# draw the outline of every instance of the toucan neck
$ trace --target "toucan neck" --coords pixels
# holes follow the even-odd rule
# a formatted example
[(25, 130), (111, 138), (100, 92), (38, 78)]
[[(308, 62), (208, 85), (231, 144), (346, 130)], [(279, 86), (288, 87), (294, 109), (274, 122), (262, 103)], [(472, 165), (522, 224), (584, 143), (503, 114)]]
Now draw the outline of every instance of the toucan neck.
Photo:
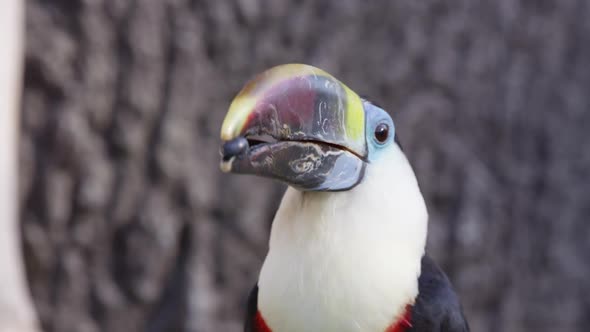
[(383, 159), (368, 165), (363, 182), (352, 190), (344, 192), (301, 192), (291, 188), (287, 190), (273, 224), (268, 254), (261, 272), (259, 283), (259, 307), (271, 329), (279, 331), (370, 331), (381, 332), (401, 315), (407, 304), (411, 304), (417, 295), (418, 289), (417, 280), (420, 273), (420, 261), (424, 251), (427, 215), (423, 199), (418, 188), (415, 177), (404, 155), (397, 149), (390, 154), (384, 155)]

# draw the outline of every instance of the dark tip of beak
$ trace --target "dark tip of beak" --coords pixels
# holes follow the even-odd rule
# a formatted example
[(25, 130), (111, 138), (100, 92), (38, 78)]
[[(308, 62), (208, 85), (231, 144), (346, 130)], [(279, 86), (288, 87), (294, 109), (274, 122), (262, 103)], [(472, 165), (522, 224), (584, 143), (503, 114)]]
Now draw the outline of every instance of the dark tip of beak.
[(248, 140), (243, 137), (238, 137), (224, 143), (222, 147), (222, 157), (224, 161), (228, 161), (231, 157), (239, 155), (243, 153), (248, 149), (249, 145)]

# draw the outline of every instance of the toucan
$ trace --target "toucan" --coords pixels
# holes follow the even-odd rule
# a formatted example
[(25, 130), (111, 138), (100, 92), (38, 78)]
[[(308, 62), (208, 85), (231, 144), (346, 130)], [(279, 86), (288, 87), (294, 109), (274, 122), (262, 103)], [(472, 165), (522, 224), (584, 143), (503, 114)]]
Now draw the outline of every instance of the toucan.
[(268, 251), (255, 286), (249, 296), (244, 332), (460, 332), (469, 330), (459, 300), (446, 275), (425, 253), (428, 213), (413, 170), (400, 145), (392, 117), (382, 108), (357, 94), (330, 74), (318, 68), (302, 64), (288, 64), (271, 68), (249, 81), (232, 101), (221, 128), (221, 169), (225, 172), (254, 175), (278, 180), (288, 185), (272, 224)]

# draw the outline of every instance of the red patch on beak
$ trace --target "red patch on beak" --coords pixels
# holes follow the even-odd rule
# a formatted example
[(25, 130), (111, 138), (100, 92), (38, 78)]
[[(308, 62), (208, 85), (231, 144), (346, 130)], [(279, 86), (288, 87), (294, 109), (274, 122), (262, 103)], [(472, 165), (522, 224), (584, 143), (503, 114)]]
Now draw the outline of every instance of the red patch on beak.
[[(313, 121), (315, 106), (316, 91), (310, 81), (312, 77), (299, 77), (294, 79), (284, 82), (266, 92), (259, 102), (255, 106), (253, 111), (248, 117), (243, 130), (247, 130), (249, 126), (263, 124), (263, 127), (280, 124), (287, 125), (293, 132), (305, 131), (306, 127), (313, 125)], [(288, 89), (289, 93), (285, 93)]]

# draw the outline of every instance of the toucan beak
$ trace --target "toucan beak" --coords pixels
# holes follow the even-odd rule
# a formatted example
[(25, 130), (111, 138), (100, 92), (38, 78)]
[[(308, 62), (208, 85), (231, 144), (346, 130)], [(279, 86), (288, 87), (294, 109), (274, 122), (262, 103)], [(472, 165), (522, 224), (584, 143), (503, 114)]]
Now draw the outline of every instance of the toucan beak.
[(277, 179), (302, 190), (314, 190), (333, 191), (350, 189), (362, 181), (367, 153), (367, 146), (365, 138), (365, 114), (361, 97), (329, 74), (315, 67), (299, 64), (288, 64), (269, 69), (247, 83), (233, 101), (222, 125), (221, 138), (223, 142), (221, 167), (223, 171), (263, 176)]

